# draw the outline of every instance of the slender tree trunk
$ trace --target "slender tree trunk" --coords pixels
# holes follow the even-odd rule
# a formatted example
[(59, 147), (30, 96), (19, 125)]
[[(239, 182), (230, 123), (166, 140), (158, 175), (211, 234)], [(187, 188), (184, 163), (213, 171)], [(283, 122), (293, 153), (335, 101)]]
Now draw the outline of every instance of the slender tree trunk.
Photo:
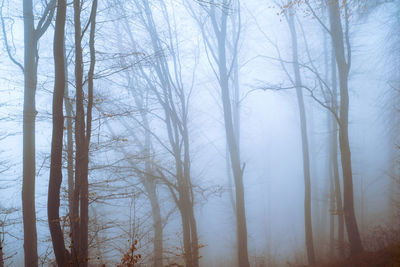
[(71, 101), (69, 97), (68, 76), (68, 68), (66, 55), (65, 50), (65, 42), (64, 45), (64, 51), (65, 73), (65, 79), (66, 77), (64, 96), (64, 101), (66, 116), (66, 121), (67, 143), (66, 149), (67, 153), (67, 165), (68, 187), (68, 199), (69, 215), (72, 216), (73, 203), (74, 185), (74, 156), (73, 125), (73, 107)]
[(163, 267), (163, 229), (161, 211), (157, 194), (156, 184), (154, 178), (152, 174), (153, 170), (151, 162), (151, 138), (149, 130), (150, 126), (148, 121), (147, 114), (144, 110), (144, 106), (143, 99), (139, 100), (138, 97), (135, 97), (135, 101), (137, 105), (142, 110), (141, 115), (143, 123), (145, 127), (145, 154), (146, 160), (145, 164), (146, 176), (142, 182), (144, 186), (148, 196), (151, 206), (152, 211), (153, 227), (154, 231), (153, 250), (154, 255), (153, 262), (153, 267)]
[(24, 231), (24, 246), (25, 266), (38, 266), (37, 241), (36, 219), (35, 200), (35, 130), (35, 121), (37, 113), (35, 105), (35, 96), (37, 84), (38, 49), (37, 51), (38, 41), (47, 29), (50, 24), (54, 14), (54, 8), (55, 0), (51, 0), (47, 5), (44, 13), (36, 29), (34, 23), (35, 19), (33, 13), (33, 0), (23, 0), (24, 41), (24, 68), (14, 60), (13, 61), (24, 71), (24, 97), (23, 120), (23, 171), (22, 194), (22, 207)]
[[(157, 58), (157, 62), (154, 69), (160, 82), (162, 93), (160, 93), (154, 85), (150, 85), (160, 103), (164, 110), (166, 127), (169, 141), (172, 149), (175, 161), (176, 175), (178, 182), (178, 189), (179, 199), (177, 204), (181, 214), (183, 234), (183, 238), (185, 265), (195, 267), (199, 266), (198, 240), (193, 207), (193, 198), (190, 170), (189, 134), (187, 128), (187, 111), (185, 93), (180, 79), (172, 80), (168, 62), (163, 58)], [(142, 1), (142, 6), (145, 16), (147, 27), (151, 40), (152, 47), (155, 52), (160, 51), (163, 49), (150, 6), (148, 1)], [(174, 67), (180, 70), (178, 55), (172, 54)], [(161, 6), (164, 15), (168, 16), (165, 6)], [(176, 95), (178, 99), (177, 102), (173, 99)], [(171, 26), (167, 23), (170, 31), (172, 30)], [(145, 73), (142, 71), (147, 80), (149, 80)], [(171, 34), (169, 38), (175, 38)], [(175, 94), (176, 89), (180, 93)], [(176, 47), (169, 47), (173, 49)]]
[[(240, 98), (239, 94), (240, 92), (239, 79), (238, 60), (236, 56), (233, 65), (233, 76), (232, 78), (233, 92), (232, 111), (233, 117), (234, 133), (238, 143), (238, 149), (240, 155)], [(234, 189), (232, 183), (233, 178), (232, 175), (232, 170), (230, 162), (229, 147), (228, 142), (226, 145), (226, 164), (228, 181), (229, 193), (230, 200), (234, 214), (236, 209), (236, 205), (234, 197)], [(236, 22), (235, 19), (231, 19), (235, 29)], [(232, 39), (232, 43), (236, 42)]]
[(190, 267), (199, 267), (199, 247), (198, 240), (197, 227), (195, 218), (194, 214), (193, 203), (189, 194), (190, 190), (191, 189), (187, 190), (184, 185), (181, 185), (179, 194), (180, 198), (179, 205), (178, 204), (181, 215), (182, 221), (183, 236), (184, 250), (185, 266)]
[(146, 189), (149, 198), (152, 210), (153, 226), (154, 230), (153, 251), (154, 255), (153, 264), (154, 267), (163, 267), (163, 230), (161, 212), (157, 196), (156, 186), (154, 183), (148, 187), (150, 188)]
[(89, 259), (88, 250), (88, 243), (89, 207), (89, 195), (88, 172), (89, 156), (92, 119), (94, 76), (94, 71), (96, 59), (95, 56), (95, 45), (94, 41), (96, 21), (97, 5), (98, 0), (93, 0), (90, 18), (90, 34), (89, 38), (90, 60), (90, 65), (88, 73), (88, 103), (86, 113), (86, 133), (84, 133), (84, 152), (81, 182), (80, 203), (80, 244), (82, 264), (83, 267), (87, 267)]
[(339, 251), (339, 256), (343, 259), (345, 255), (344, 232), (344, 217), (342, 200), (340, 180), (339, 177), (338, 154), (337, 155), (338, 146), (337, 135), (338, 131), (337, 124), (336, 120), (332, 118), (333, 129), (331, 139), (331, 149), (332, 149), (331, 153), (333, 173), (334, 183), (335, 194), (336, 206), (336, 211), (338, 218), (338, 242), (337, 246)]
[[(229, 81), (231, 73), (227, 66), (228, 62), (226, 48), (227, 50), (227, 32), (228, 30), (227, 21), (230, 11), (224, 9), (229, 7), (232, 3), (232, 2), (224, 0), (222, 6), (219, 19), (216, 15), (216, 7), (212, 4), (210, 5), (208, 15), (211, 21), (216, 41), (215, 61), (218, 66), (217, 74), (221, 92), (221, 98), (223, 106), (223, 111), (225, 131), (229, 152), (230, 160), (235, 186), (235, 203), (237, 242), (237, 247), (238, 263), (240, 267), (246, 267), (250, 266), (248, 257), (247, 238), (247, 232), (245, 204), (243, 178), (244, 166), (241, 166), (240, 153), (239, 149), (238, 136), (235, 136), (235, 131), (232, 110), (232, 105), (230, 96)], [(235, 58), (236, 57), (237, 49), (235, 46), (232, 53)], [(204, 38), (209, 38), (202, 33)], [(239, 15), (240, 17), (240, 8), (238, 8)], [(239, 31), (240, 33), (240, 29), (235, 29)]]
[(348, 91), (348, 77), (350, 68), (350, 64), (349, 60), (351, 59), (348, 36), (346, 36), (347, 50), (347, 56), (348, 60), (346, 63), (346, 56), (344, 44), (344, 37), (338, 0), (328, 0), (328, 6), (330, 21), (330, 29), (339, 75), (340, 99), (340, 116), (339, 139), (343, 176), (343, 209), (350, 247), (350, 253), (353, 255), (363, 251), (363, 247), (361, 241), (355, 214), (354, 203), (353, 182), (352, 171), (351, 156), (348, 132), (349, 96)]
[(188, 207), (189, 201), (188, 197), (186, 193), (183, 185), (181, 185), (180, 188), (180, 194), (179, 192), (180, 200), (179, 204), (180, 203), (179, 207), (181, 215), (182, 222), (183, 238), (184, 252), (185, 266), (188, 267), (193, 267), (193, 259), (192, 248), (191, 239), (190, 222), (189, 211)]
[[(163, 229), (161, 211), (158, 198), (157, 191), (157, 185), (152, 174), (153, 170), (151, 162), (151, 144), (150, 127), (147, 116), (143, 99), (143, 95), (133, 93), (136, 105), (140, 108), (141, 112), (142, 121), (144, 126), (145, 136), (145, 143), (144, 147), (146, 158), (145, 166), (146, 172), (145, 178), (142, 182), (144, 186), (150, 202), (152, 211), (153, 227), (154, 231), (153, 250), (154, 255), (153, 260), (153, 267), (163, 267)], [(135, 43), (131, 29), (126, 19), (123, 23), (125, 24), (127, 33), (130, 40), (133, 44)], [(126, 76), (129, 84), (131, 79), (128, 73)], [(116, 31), (120, 33), (119, 27), (116, 27)], [(125, 10), (122, 10), (123, 14), (126, 15)], [(120, 5), (121, 9), (123, 9), (123, 5)], [(123, 47), (119, 47), (122, 52)], [(119, 37), (122, 34), (118, 34)]]
[(185, 167), (182, 168), (182, 162), (178, 161), (176, 164), (178, 170), (177, 174), (179, 182), (179, 195), (180, 199), (178, 204), (182, 219), (183, 238), (184, 250), (185, 266), (190, 267), (198, 267), (199, 265), (198, 239), (197, 234), (197, 228), (194, 215), (193, 204), (190, 180), (185, 176), (189, 174), (184, 170)]
[[(332, 168), (334, 181), (334, 185), (336, 205), (336, 211), (338, 218), (338, 243), (337, 245), (340, 257), (343, 258), (345, 257), (344, 232), (344, 217), (342, 199), (339, 170), (338, 157), (338, 124), (335, 118), (331, 116), (331, 154)], [(332, 105), (333, 111), (337, 113), (338, 109), (337, 108), (337, 73), (336, 69), (337, 69), (334, 51), (332, 51), (331, 70), (332, 78), (331, 76), (332, 84), (332, 90), (333, 98)]]
[(4, 267), (4, 260), (3, 245), (3, 239), (2, 235), (4, 235), (4, 233), (0, 233), (0, 267)]
[(330, 164), (329, 174), (330, 178), (330, 193), (329, 204), (330, 202), (329, 211), (329, 215), (330, 219), (329, 223), (330, 227), (329, 234), (330, 232), (329, 243), (329, 254), (330, 258), (334, 258), (335, 256), (335, 223), (334, 212), (336, 207), (335, 206), (335, 189), (334, 182), (333, 167), (331, 162)]
[(228, 71), (227, 73), (226, 65), (225, 50), (224, 37), (218, 37), (220, 61), (219, 68), (220, 76), (221, 94), (223, 105), (225, 129), (230, 155), (231, 163), (235, 184), (236, 211), (238, 250), (239, 267), (245, 267), (249, 266), (247, 244), (247, 231), (244, 197), (243, 172), (244, 171), (241, 167), (240, 158), (237, 142), (235, 137), (232, 119), (232, 115), (231, 102), (229, 94)]
[(199, 267), (199, 249), (198, 238), (197, 227), (194, 210), (194, 199), (193, 188), (191, 182), (190, 149), (188, 125), (187, 124), (186, 110), (187, 108), (183, 97), (180, 102), (182, 110), (182, 127), (183, 125), (182, 137), (184, 146), (183, 167), (183, 175), (185, 183), (185, 187), (186, 193), (188, 197), (187, 208), (188, 218), (189, 216), (190, 233), (193, 267)]
[[(143, 184), (148, 195), (148, 198), (150, 202), (152, 211), (153, 227), (154, 231), (153, 248), (154, 257), (153, 260), (153, 267), (163, 267), (163, 230), (161, 212), (159, 203), (157, 195), (156, 184), (152, 174), (153, 171), (150, 163), (151, 159), (150, 151), (151, 147), (151, 142), (149, 130), (149, 124), (146, 112), (141, 112), (143, 122), (146, 128), (145, 133), (145, 149), (146, 163), (145, 161), (146, 176), (143, 182)], [(143, 103), (140, 103), (140, 106), (143, 110)]]
[(294, 22), (293, 15), (288, 14), (287, 19), (291, 34), (292, 46), (293, 68), (294, 68), (295, 80), (296, 91), (299, 109), (300, 122), (302, 146), (303, 166), (304, 182), (305, 186), (304, 207), (305, 231), (305, 239), (307, 252), (308, 262), (311, 265), (315, 263), (315, 255), (313, 241), (312, 223), (311, 216), (311, 184), (310, 171), (309, 152), (307, 130), (307, 125), (305, 109), (303, 95), (301, 87), (302, 84), (301, 79), (299, 66), (298, 59), (298, 54), (297, 35)]
[(84, 168), (86, 155), (85, 152), (85, 125), (83, 101), (84, 96), (83, 91), (83, 61), (82, 57), (81, 30), (81, 23), (80, 19), (81, 9), (81, 0), (74, 0), (73, 4), (74, 12), (74, 23), (75, 45), (75, 76), (76, 98), (75, 136), (76, 153), (75, 162), (75, 182), (72, 215), (72, 242), (73, 256), (75, 264), (79, 265), (83, 259), (82, 248), (80, 247), (81, 233), (80, 228), (81, 222), (80, 213), (81, 189), (83, 185)]
[(194, 209), (193, 202), (190, 206), (190, 222), (191, 234), (193, 257), (193, 265), (194, 267), (198, 267), (199, 265), (200, 254), (199, 251), (200, 247), (198, 242), (198, 238), (197, 227), (196, 221), (194, 213)]
[(69, 257), (65, 247), (64, 238), (60, 223), (59, 209), (60, 205), (60, 189), (62, 181), (62, 155), (64, 119), (63, 114), (63, 98), (65, 87), (65, 81), (64, 42), (64, 34), (66, 15), (66, 0), (58, 0), (58, 4), (55, 31), (54, 40), (54, 52), (55, 74), (55, 83), (53, 97), (53, 129), (52, 134), (51, 157), (50, 174), (48, 194), (48, 220), (56, 262), (58, 266), (67, 266)]
[[(99, 237), (99, 230), (98, 230), (94, 233), (95, 237), (95, 239), (94, 237), (96, 243), (95, 248), (96, 246), (96, 256), (98, 261), (97, 262), (98, 266), (104, 266), (103, 261), (103, 256), (101, 250), (102, 244)], [(97, 214), (95, 209), (92, 209), (93, 215), (94, 213), (93, 219), (94, 217), (94, 225), (98, 226), (99, 222), (98, 221)]]
[(22, 206), (24, 230), (24, 240), (25, 266), (38, 266), (37, 241), (35, 198), (35, 120), (37, 112), (35, 106), (35, 96), (37, 81), (37, 39), (35, 34), (33, 10), (33, 5), (32, 0), (23, 0), (24, 27), (24, 78), (25, 82), (24, 89), (23, 133), (23, 173), (22, 196)]
[(146, 162), (145, 163), (145, 169), (146, 173), (144, 179), (142, 179), (142, 184), (143, 184), (150, 202), (152, 213), (154, 235), (153, 242), (153, 267), (163, 267), (163, 229), (161, 211), (157, 194), (156, 184), (154, 178), (152, 174), (153, 170), (151, 162), (151, 138), (149, 130), (150, 126), (148, 120), (147, 115), (144, 109), (143, 101), (138, 99), (135, 95), (135, 101), (137, 106), (142, 110), (141, 115), (142, 119), (145, 129), (145, 146), (144, 144)]

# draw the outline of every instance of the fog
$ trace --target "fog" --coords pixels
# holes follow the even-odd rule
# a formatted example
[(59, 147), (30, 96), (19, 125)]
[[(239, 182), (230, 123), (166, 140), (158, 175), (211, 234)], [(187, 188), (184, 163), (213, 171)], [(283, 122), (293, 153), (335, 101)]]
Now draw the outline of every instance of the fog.
[[(72, 0), (25, 1), (1, 0), (0, 67), (0, 193), (0, 266), (225, 266), (308, 266), (359, 266), (355, 258), (364, 259), (400, 243), (400, 167), (399, 133), (400, 2), (396, 0), (315, 0), (311, 1), (211, 0)], [(387, 256), (372, 266), (392, 266), (383, 261), (399, 263)]]

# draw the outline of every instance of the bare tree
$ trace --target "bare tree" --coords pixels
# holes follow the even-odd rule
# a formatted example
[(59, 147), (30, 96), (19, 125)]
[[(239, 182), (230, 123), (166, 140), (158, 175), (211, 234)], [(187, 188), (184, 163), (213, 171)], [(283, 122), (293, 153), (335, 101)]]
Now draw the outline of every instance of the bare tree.
[[(89, 21), (85, 28), (81, 28), (81, 20), (82, 2), (79, 0), (74, 0), (73, 4), (74, 10), (75, 60), (75, 76), (76, 98), (75, 140), (76, 149), (75, 166), (75, 177), (73, 203), (71, 216), (72, 232), (72, 253), (73, 261), (80, 266), (87, 266), (89, 258), (88, 253), (89, 195), (88, 173), (89, 157), (89, 148), (91, 135), (92, 119), (94, 77), (95, 57), (95, 45), (94, 41), (97, 10), (97, 0), (93, 0)], [(90, 64), (88, 74), (88, 101), (86, 113), (84, 107), (83, 76), (84, 70), (82, 40), (84, 33), (90, 24), (89, 48), (90, 50)], [(85, 113), (86, 115), (86, 123), (85, 120)]]
[(327, 0), (330, 26), (330, 33), (332, 40), (339, 76), (340, 99), (339, 116), (339, 144), (341, 153), (341, 157), (343, 177), (343, 209), (350, 246), (350, 251), (352, 255), (361, 252), (363, 249), (356, 219), (354, 204), (353, 181), (350, 146), (349, 142), (348, 129), (349, 98), (348, 87), (348, 78), (351, 65), (351, 49), (349, 37), (349, 29), (348, 20), (347, 3), (344, 4), (344, 24), (345, 29), (343, 31), (342, 20), (338, 0)]
[[(52, 0), (46, 4), (45, 9), (36, 26), (35, 25), (35, 19), (33, 11), (33, 4), (32, 0), (23, 0), (23, 7), (24, 35), (24, 63), (23, 65), (17, 61), (11, 51), (8, 41), (3, 14), (1, 14), (2, 30), (7, 53), (11, 61), (19, 67), (24, 75), (24, 97), (23, 120), (23, 172), (22, 195), (22, 205), (24, 232), (24, 242), (25, 266), (38, 266), (37, 241), (36, 218), (35, 199), (35, 179), (36, 173), (35, 162), (35, 120), (37, 113), (35, 103), (35, 98), (37, 83), (37, 71), (39, 58), (38, 49), (38, 44), (41, 37), (45, 33), (53, 18), (56, 0)], [(1, 12), (4, 5), (4, 0), (2, 1)]]
[[(351, 254), (360, 253), (363, 249), (357, 224), (355, 215), (351, 156), (348, 131), (349, 101), (348, 84), (349, 74), (351, 63), (351, 46), (349, 32), (349, 14), (347, 1), (340, 10), (338, 0), (326, 0), (329, 17), (329, 27), (325, 25), (307, 0), (305, 3), (311, 13), (324, 30), (328, 32), (331, 40), (335, 57), (335, 60), (339, 75), (339, 95), (340, 101), (337, 103), (334, 96), (332, 97), (333, 93), (326, 81), (322, 78), (315, 66), (312, 63), (311, 66), (301, 65), (315, 75), (317, 82), (324, 98), (323, 100), (319, 99), (314, 93), (314, 88), (302, 85), (303, 89), (309, 91), (313, 99), (323, 107), (329, 110), (337, 122), (339, 135), (339, 145), (341, 157), (343, 180), (343, 214), (346, 225), (350, 247)], [(339, 183), (335, 182), (336, 194), (340, 194), (339, 188)], [(337, 197), (337, 208), (339, 213), (341, 212), (339, 204), (341, 198)], [(293, 8), (293, 1), (285, 8)], [(341, 11), (345, 14), (342, 19)], [(336, 80), (331, 82), (336, 83)]]
[[(159, 169), (159, 173), (168, 187), (176, 203), (181, 215), (182, 222), (185, 263), (186, 266), (199, 266), (199, 247), (196, 221), (194, 213), (194, 197), (191, 178), (191, 164), (189, 131), (188, 124), (189, 102), (190, 90), (187, 94), (189, 88), (185, 90), (185, 84), (182, 78), (182, 68), (179, 47), (179, 43), (177, 42), (176, 29), (170, 20), (170, 15), (164, 2), (160, 2), (160, 7), (167, 29), (167, 41), (165, 45), (158, 32), (152, 9), (147, 1), (136, 2), (136, 7), (143, 12), (141, 18), (141, 20), (147, 31), (152, 47), (152, 54), (162, 54), (155, 57), (155, 64), (151, 67), (150, 71), (155, 73), (155, 80), (141, 67), (141, 74), (147, 85), (156, 98), (158, 103), (162, 108), (164, 115), (163, 123), (164, 121), (169, 143), (168, 150), (173, 157), (175, 168), (174, 173), (164, 174), (163, 170)], [(169, 182), (167, 177), (172, 175), (177, 184)], [(172, 61), (172, 67), (169, 67), (168, 56)]]
[(304, 203), (305, 234), (305, 239), (307, 251), (308, 262), (310, 265), (315, 264), (315, 257), (312, 226), (311, 213), (311, 184), (310, 169), (309, 150), (307, 130), (307, 125), (306, 114), (303, 96), (302, 85), (298, 56), (297, 31), (294, 22), (294, 14), (285, 14), (289, 27), (291, 35), (292, 47), (292, 53), (294, 76), (294, 80), (292, 80), (293, 85), (296, 89), (297, 100), (299, 109), (300, 123), (302, 146), (303, 168), (305, 190)]
[[(204, 16), (202, 17), (189, 5), (192, 15), (196, 20), (201, 30), (204, 41), (207, 49), (211, 55), (209, 61), (220, 86), (226, 137), (229, 150), (229, 153), (235, 186), (235, 194), (237, 233), (237, 248), (238, 262), (239, 266), (247, 267), (249, 264), (247, 244), (247, 233), (243, 176), (245, 165), (241, 163), (238, 139), (234, 125), (230, 92), (230, 79), (238, 51), (238, 43), (240, 36), (240, 1), (224, 0), (219, 2), (213, 1), (206, 2), (198, 2), (203, 12)], [(234, 29), (229, 23), (229, 18), (235, 15), (238, 19)], [(228, 52), (228, 40), (234, 39), (232, 47), (231, 53)], [(206, 29), (207, 19), (211, 25), (211, 29)]]

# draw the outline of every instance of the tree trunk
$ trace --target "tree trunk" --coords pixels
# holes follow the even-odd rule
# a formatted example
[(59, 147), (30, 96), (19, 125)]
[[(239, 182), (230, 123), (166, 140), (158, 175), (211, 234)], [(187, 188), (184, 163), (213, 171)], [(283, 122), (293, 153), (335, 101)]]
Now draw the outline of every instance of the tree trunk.
[[(144, 179), (142, 182), (145, 188), (149, 200), (151, 205), (153, 224), (154, 233), (153, 246), (153, 267), (163, 267), (163, 230), (161, 212), (159, 203), (157, 195), (156, 184), (153, 176), (152, 175), (153, 170), (152, 170), (150, 154), (151, 144), (150, 134), (148, 130), (145, 130), (145, 155), (146, 159), (145, 166), (146, 174)], [(149, 124), (146, 112), (141, 112), (143, 122), (146, 128), (149, 129)], [(137, 100), (136, 103), (140, 105), (141, 111), (143, 108), (142, 101)]]
[(82, 57), (81, 30), (81, 23), (80, 19), (81, 9), (81, 0), (74, 0), (73, 4), (74, 12), (74, 23), (75, 45), (75, 76), (76, 98), (75, 136), (76, 153), (75, 162), (75, 181), (73, 205), (72, 216), (72, 245), (74, 262), (76, 265), (80, 264), (83, 258), (83, 248), (80, 247), (81, 233), (80, 229), (81, 225), (80, 210), (80, 204), (82, 196), (81, 191), (83, 181), (85, 160), (86, 156), (85, 151), (85, 125), (83, 101), (84, 96), (83, 93), (83, 61)]
[(146, 159), (145, 166), (146, 174), (144, 179), (142, 182), (144, 186), (148, 196), (151, 206), (152, 211), (153, 227), (154, 231), (153, 250), (154, 255), (153, 258), (153, 267), (163, 267), (163, 229), (161, 211), (157, 194), (156, 185), (154, 178), (152, 174), (153, 170), (151, 162), (151, 137), (149, 131), (150, 127), (146, 112), (144, 110), (143, 99), (139, 99), (135, 95), (135, 101), (138, 107), (142, 110), (141, 115), (145, 129), (145, 155)]
[[(193, 198), (190, 169), (189, 135), (187, 124), (187, 110), (185, 93), (180, 79), (174, 80), (171, 77), (171, 71), (169, 68), (169, 64), (164, 57), (158, 57), (154, 69), (160, 82), (160, 88), (163, 92), (159, 92), (157, 88), (150, 84), (151, 87), (163, 109), (165, 116), (165, 123), (169, 141), (175, 162), (176, 176), (178, 183), (178, 189), (179, 199), (176, 204), (178, 205), (181, 214), (183, 234), (183, 238), (185, 265), (195, 267), (199, 266), (198, 241), (197, 232), (193, 208)], [(148, 1), (142, 1), (142, 6), (146, 21), (145, 21), (154, 52), (161, 51), (163, 47), (153, 18), (153, 14)], [(175, 71), (180, 70), (178, 55), (172, 52)], [(166, 6), (160, 6), (166, 17), (167, 15)], [(143, 70), (142, 73), (145, 76), (147, 81), (150, 81)], [(168, 30), (172, 31), (171, 27), (167, 21)], [(177, 102), (173, 101), (176, 96)], [(171, 35), (170, 38), (177, 38)], [(175, 49), (175, 47), (170, 47), (170, 49)], [(175, 94), (176, 90), (180, 90)]]
[(52, 134), (51, 157), (50, 173), (48, 195), (48, 220), (56, 262), (58, 266), (64, 266), (68, 265), (68, 254), (65, 248), (64, 238), (60, 223), (59, 209), (60, 205), (60, 189), (62, 181), (62, 157), (63, 135), (64, 122), (63, 121), (63, 99), (65, 87), (65, 82), (64, 43), (64, 34), (66, 15), (66, 0), (59, 0), (58, 4), (54, 40), (54, 52), (55, 74), (55, 83), (53, 97), (53, 127)]
[(67, 165), (68, 187), (68, 200), (69, 216), (72, 216), (73, 203), (74, 183), (74, 156), (73, 125), (73, 107), (71, 101), (69, 97), (68, 78), (68, 67), (66, 55), (65, 50), (65, 42), (64, 45), (64, 52), (65, 74), (65, 81), (64, 101), (66, 116), (66, 121), (67, 143), (66, 149), (67, 153)]
[(1, 233), (0, 234), (0, 267), (4, 267), (4, 260), (3, 245), (3, 240), (1, 234), (3, 234), (4, 237), (4, 233)]
[[(90, 60), (90, 65), (88, 73), (88, 103), (86, 113), (86, 133), (83, 131), (84, 139), (84, 147), (82, 165), (82, 172), (80, 194), (80, 245), (82, 264), (83, 267), (87, 267), (89, 259), (88, 250), (89, 249), (88, 242), (89, 232), (88, 234), (89, 216), (89, 191), (88, 176), (90, 141), (91, 133), (92, 119), (94, 76), (94, 71), (96, 59), (95, 58), (95, 45), (94, 41), (96, 21), (97, 5), (98, 0), (93, 0), (92, 5), (90, 19), (90, 34), (89, 38)], [(79, 104), (83, 106), (83, 102)]]
[(136, 104), (142, 112), (141, 113), (142, 120), (145, 128), (145, 143), (144, 148), (145, 160), (145, 177), (141, 179), (147, 194), (147, 196), (150, 202), (152, 214), (154, 235), (153, 240), (153, 267), (163, 267), (163, 229), (161, 211), (157, 194), (156, 184), (155, 179), (152, 174), (153, 174), (153, 170), (151, 162), (152, 161), (150, 152), (151, 148), (151, 137), (149, 131), (150, 127), (145, 109), (143, 105), (143, 101), (138, 96), (134, 96)]
[(181, 184), (180, 189), (179, 197), (180, 195), (179, 207), (181, 215), (182, 223), (183, 236), (184, 254), (185, 266), (188, 267), (193, 267), (193, 261), (192, 248), (191, 239), (190, 222), (190, 218), (188, 208), (188, 198), (185, 193), (185, 190)]
[(311, 184), (310, 171), (309, 152), (307, 130), (307, 125), (305, 109), (303, 95), (301, 87), (302, 84), (301, 79), (299, 66), (298, 59), (298, 54), (297, 35), (294, 22), (293, 15), (288, 14), (287, 19), (291, 34), (292, 46), (293, 68), (294, 68), (295, 80), (296, 91), (299, 109), (300, 122), (302, 146), (303, 166), (304, 182), (305, 186), (304, 207), (305, 231), (305, 240), (307, 252), (308, 263), (311, 265), (315, 263), (315, 255), (313, 241), (312, 223), (311, 216)]
[(329, 233), (330, 233), (329, 238), (329, 255), (332, 260), (335, 256), (335, 238), (334, 240), (335, 232), (335, 221), (334, 217), (335, 205), (335, 193), (334, 178), (332, 164), (330, 164), (329, 177), (330, 175), (330, 193), (329, 204), (330, 202), (329, 211), (330, 220), (329, 223), (330, 228)]
[(231, 164), (235, 185), (236, 211), (238, 250), (239, 267), (245, 267), (249, 266), (247, 244), (247, 231), (245, 209), (244, 196), (243, 173), (240, 162), (240, 158), (232, 120), (232, 113), (229, 90), (228, 73), (226, 68), (225, 47), (225, 40), (222, 42), (223, 37), (219, 37), (220, 63), (219, 66), (221, 91), (221, 95), (223, 104), (225, 131), (230, 154)]
[(152, 209), (153, 226), (154, 230), (153, 251), (154, 255), (153, 262), (154, 267), (163, 267), (163, 230), (161, 212), (157, 196), (155, 183), (154, 183), (146, 190), (149, 195), (149, 198)]
[[(352, 171), (351, 156), (348, 132), (349, 94), (348, 96), (348, 76), (350, 68), (350, 49), (348, 40), (347, 42), (347, 52), (348, 62), (346, 62), (346, 56), (343, 38), (343, 31), (341, 22), (341, 18), (338, 0), (329, 0), (328, 3), (331, 35), (339, 74), (340, 100), (340, 116), (339, 139), (343, 177), (343, 209), (350, 247), (350, 253), (353, 255), (363, 251), (363, 248), (357, 224), (354, 207), (353, 182)], [(346, 35), (346, 40), (349, 39)]]
[(22, 206), (24, 230), (24, 240), (25, 266), (38, 266), (37, 241), (35, 198), (35, 120), (37, 112), (35, 106), (35, 96), (37, 81), (37, 39), (35, 34), (33, 10), (32, 0), (23, 0), (24, 27), (24, 100), (23, 123), (23, 174), (22, 197)]
[(200, 247), (198, 241), (197, 225), (196, 222), (194, 213), (194, 209), (193, 202), (192, 205), (190, 207), (190, 222), (191, 234), (193, 257), (193, 266), (195, 267), (199, 267), (199, 263), (200, 255), (199, 251)]
[[(240, 157), (237, 140), (235, 136), (234, 126), (233, 123), (231, 102), (229, 88), (229, 74), (226, 66), (227, 62), (226, 53), (226, 33), (227, 29), (226, 24), (227, 15), (226, 12), (222, 11), (223, 20), (221, 28), (217, 35), (218, 45), (218, 62), (219, 78), (223, 108), (225, 131), (231, 160), (231, 164), (235, 185), (236, 215), (237, 229), (237, 240), (238, 262), (240, 267), (246, 267), (250, 266), (248, 258), (247, 239), (247, 231), (244, 194), (243, 175), (244, 168), (241, 167)], [(214, 9), (216, 7), (210, 7)]]
[[(344, 231), (344, 219), (341, 189), (339, 174), (338, 155), (338, 124), (335, 118), (331, 115), (331, 153), (331, 159), (334, 182), (335, 197), (336, 203), (336, 211), (338, 218), (338, 243), (337, 245), (340, 257), (343, 258), (345, 257)], [(333, 95), (332, 108), (336, 113), (338, 112), (337, 105), (337, 69), (334, 51), (332, 51), (331, 70), (332, 78), (331, 76), (332, 84), (332, 93)]]
[(187, 213), (189, 218), (190, 234), (192, 255), (192, 259), (193, 267), (199, 267), (199, 248), (198, 239), (197, 226), (194, 211), (194, 199), (193, 188), (191, 182), (190, 161), (190, 152), (189, 145), (190, 147), (189, 138), (189, 134), (187, 122), (186, 112), (186, 108), (185, 100), (183, 99), (181, 100), (182, 114), (182, 127), (183, 125), (182, 137), (184, 146), (183, 167), (183, 174), (185, 186), (186, 193), (188, 197), (187, 208)]
[[(228, 45), (227, 39), (228, 23), (228, 17), (232, 12), (224, 9), (229, 9), (233, 2), (224, 0), (221, 6), (222, 10), (218, 11), (220, 16), (216, 15), (218, 9), (215, 5), (211, 3), (207, 12), (207, 15), (210, 19), (212, 25), (214, 38), (216, 39), (216, 47), (214, 48), (209, 41), (207, 45), (210, 50), (215, 50), (214, 55), (214, 59), (217, 66), (217, 70), (216, 75), (220, 86), (226, 138), (229, 152), (230, 162), (235, 185), (235, 207), (237, 242), (237, 249), (238, 263), (240, 267), (246, 267), (250, 266), (248, 257), (247, 238), (247, 230), (243, 179), (244, 165), (241, 167), (240, 153), (239, 149), (238, 136), (235, 136), (235, 126), (238, 128), (239, 124), (234, 125), (233, 119), (232, 105), (230, 95), (229, 82), (231, 73), (227, 66), (228, 62), (226, 49)], [(237, 57), (237, 48), (235, 43), (232, 48), (233, 58)], [(211, 38), (206, 35), (202, 24), (198, 24), (202, 28), (203, 38)], [(235, 34), (238, 39), (240, 35), (240, 27), (237, 27)], [(237, 10), (238, 17), (240, 18), (240, 5), (237, 1), (238, 8), (232, 10)], [(192, 16), (196, 16), (194, 12)]]

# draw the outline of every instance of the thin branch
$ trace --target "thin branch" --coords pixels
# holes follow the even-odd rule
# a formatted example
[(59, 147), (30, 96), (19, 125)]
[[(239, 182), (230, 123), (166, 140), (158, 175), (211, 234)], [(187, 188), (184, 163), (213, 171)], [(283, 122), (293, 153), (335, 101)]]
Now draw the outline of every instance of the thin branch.
[(44, 34), (51, 23), (52, 20), (54, 16), (56, 5), (56, 0), (51, 0), (51, 2), (47, 4), (47, 5), (43, 14), (43, 15), (39, 21), (35, 31), (35, 36), (36, 40), (39, 40), (43, 34)]
[(8, 45), (8, 41), (7, 34), (5, 28), (5, 24), (3, 14), (4, 0), (2, 0), (2, 3), (0, 9), (0, 15), (2, 26), (2, 31), (4, 38), (5, 47), (8, 55), (11, 61), (20, 68), (23, 73), (24, 73), (24, 68), (22, 64), (17, 61), (11, 53), (9, 43)]
[(304, 85), (296, 86), (292, 85), (294, 86), (280, 87), (282, 86), (265, 86), (249, 91), (249, 93), (258, 90), (264, 90), (262, 91), (271, 90), (276, 91), (285, 90), (289, 90), (299, 88), (299, 87), (304, 89), (308, 91), (309, 92), (311, 97), (320, 105), (332, 113), (340, 127), (340, 120), (337, 113), (336, 113), (332, 107), (326, 104), (319, 99), (314, 95), (314, 89), (309, 88), (309, 87)]
[(330, 34), (331, 34), (331, 31), (329, 29), (318, 16), (315, 12), (313, 8), (311, 6), (308, 1), (305, 1), (306, 4), (312, 13), (313, 15), (324, 29)]
[(348, 11), (347, 0), (344, 5), (345, 15), (345, 39), (347, 51), (347, 71), (349, 71), (351, 67), (351, 47), (349, 35), (349, 16)]

